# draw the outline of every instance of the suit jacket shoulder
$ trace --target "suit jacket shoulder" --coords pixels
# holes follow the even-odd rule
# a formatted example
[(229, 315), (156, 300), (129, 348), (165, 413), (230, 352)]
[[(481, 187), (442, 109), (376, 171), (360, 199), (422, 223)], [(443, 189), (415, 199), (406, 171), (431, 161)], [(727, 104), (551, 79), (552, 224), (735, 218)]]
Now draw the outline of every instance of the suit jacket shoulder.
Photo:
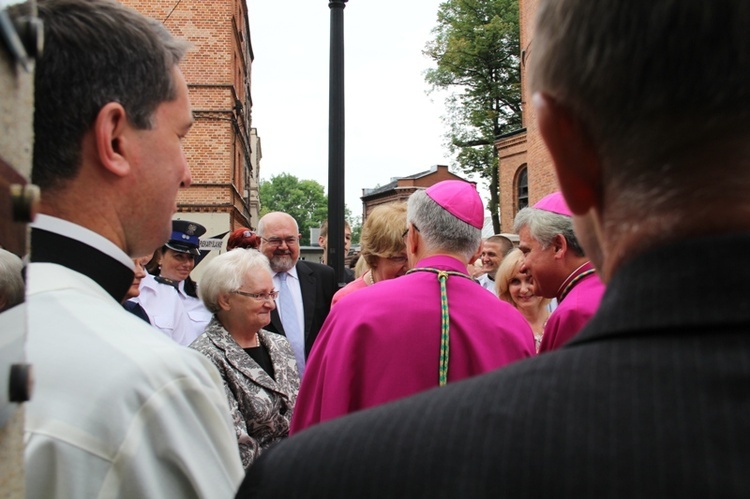
[[(577, 336), (561, 348), (481, 376), (315, 426), (278, 445), (251, 469), (242, 487), (255, 488), (253, 497), (281, 497), (301, 492), (294, 485), (314, 482), (317, 497), (650, 497), (749, 497), (750, 486), (743, 463), (750, 462), (750, 391), (740, 388), (750, 381), (750, 310), (747, 285), (750, 280), (750, 263), (736, 258), (750, 243), (750, 234), (690, 240), (644, 253), (622, 267), (609, 283), (598, 312)], [(701, 281), (701, 292), (695, 292), (696, 278), (704, 270), (707, 253), (716, 261), (733, 261), (732, 268), (717, 281)]]

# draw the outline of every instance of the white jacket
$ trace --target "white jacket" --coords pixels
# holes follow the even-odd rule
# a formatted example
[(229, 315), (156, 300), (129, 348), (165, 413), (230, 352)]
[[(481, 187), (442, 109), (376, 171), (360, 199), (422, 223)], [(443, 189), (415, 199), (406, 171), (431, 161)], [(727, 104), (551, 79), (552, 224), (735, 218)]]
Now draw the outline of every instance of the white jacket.
[(480, 285), (497, 296), (496, 284), (494, 280), (490, 279), (489, 275), (486, 273), (480, 276), (477, 280)]
[(197, 352), (179, 346), (124, 309), (90, 278), (62, 266), (48, 263), (31, 263), (27, 270), (27, 304), (29, 315), (28, 358), (34, 367), (36, 379), (35, 391), (26, 409), (26, 438), (25, 467), (28, 498), (146, 497), (150, 498), (195, 497), (230, 498), (244, 476), (220, 375), (212, 364)]
[(179, 285), (179, 290), (169, 285), (158, 283), (151, 274), (147, 274), (140, 282), (140, 295), (133, 299), (141, 305), (148, 315), (153, 326), (179, 344), (187, 347), (198, 337), (202, 334), (211, 319), (212, 315), (206, 308), (201, 300), (187, 295), (184, 291), (184, 280)]

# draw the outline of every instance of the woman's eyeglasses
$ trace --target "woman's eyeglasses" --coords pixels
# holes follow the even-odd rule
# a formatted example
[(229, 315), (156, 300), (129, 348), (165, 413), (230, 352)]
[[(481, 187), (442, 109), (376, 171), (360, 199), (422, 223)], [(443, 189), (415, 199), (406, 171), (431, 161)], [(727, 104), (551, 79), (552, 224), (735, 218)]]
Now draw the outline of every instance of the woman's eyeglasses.
[(274, 291), (270, 293), (253, 293), (245, 292), (240, 290), (236, 290), (231, 293), (252, 298), (257, 301), (274, 301), (278, 297), (279, 293), (278, 291)]

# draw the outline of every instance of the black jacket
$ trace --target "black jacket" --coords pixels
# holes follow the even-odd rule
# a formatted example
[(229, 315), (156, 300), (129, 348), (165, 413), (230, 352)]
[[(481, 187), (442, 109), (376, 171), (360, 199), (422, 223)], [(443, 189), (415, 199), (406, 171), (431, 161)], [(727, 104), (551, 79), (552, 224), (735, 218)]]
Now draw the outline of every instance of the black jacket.
[[(328, 315), (333, 295), (338, 289), (334, 270), (326, 265), (299, 260), (296, 265), (300, 285), (304, 311), (305, 356), (307, 357), (322, 325)], [(285, 334), (278, 311), (274, 309), (271, 315), (271, 323), (264, 329), (281, 334)]]
[(622, 267), (610, 282), (598, 312), (580, 334), (561, 349), (513, 364), (498, 371), (313, 427), (271, 449), (249, 472), (238, 497), (565, 497), (569, 498), (636, 497), (750, 497), (750, 415), (750, 263), (747, 259), (750, 233), (679, 242), (639, 256)]

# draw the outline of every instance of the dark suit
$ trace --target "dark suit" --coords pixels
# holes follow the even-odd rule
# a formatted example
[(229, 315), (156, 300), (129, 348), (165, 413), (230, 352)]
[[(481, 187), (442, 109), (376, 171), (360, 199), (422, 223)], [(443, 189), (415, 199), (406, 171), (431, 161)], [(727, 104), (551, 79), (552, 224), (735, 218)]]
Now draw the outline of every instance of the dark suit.
[(150, 318), (145, 310), (139, 303), (130, 300), (126, 300), (123, 304), (123, 307), (128, 311), (132, 313), (146, 322), (151, 324)]
[[(307, 357), (322, 325), (328, 315), (333, 295), (338, 289), (334, 270), (326, 265), (299, 260), (296, 264), (304, 310), (305, 357)], [(271, 323), (264, 329), (281, 334), (285, 334), (283, 326), (277, 309), (273, 309), (271, 316)]]
[(611, 280), (596, 316), (563, 348), (485, 375), (311, 428), (279, 445), (250, 469), (239, 495), (246, 498), (253, 487), (256, 497), (658, 497), (750, 497), (750, 289), (750, 263), (747, 258), (750, 234), (691, 240), (645, 254), (625, 264)]

